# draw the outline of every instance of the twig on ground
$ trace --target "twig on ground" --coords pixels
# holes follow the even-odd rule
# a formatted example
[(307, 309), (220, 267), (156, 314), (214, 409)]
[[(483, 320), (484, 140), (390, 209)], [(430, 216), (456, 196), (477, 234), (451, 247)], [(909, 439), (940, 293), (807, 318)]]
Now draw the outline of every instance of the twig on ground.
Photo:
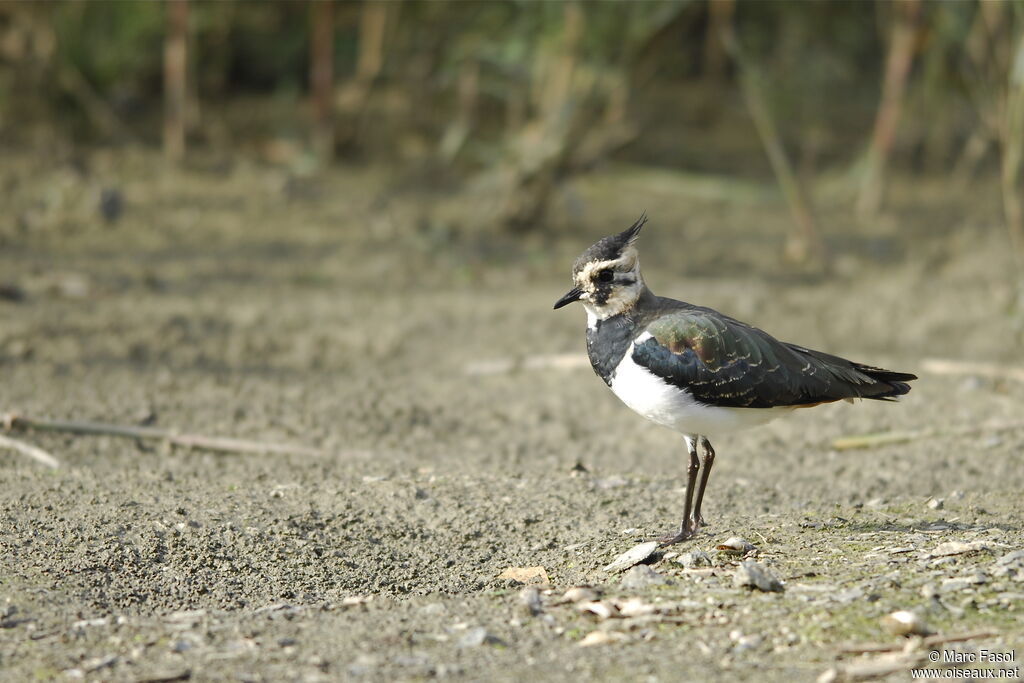
[(817, 682), (822, 683), (836, 683), (850, 681), (865, 681), (879, 679), (894, 673), (907, 670), (924, 664), (924, 655), (920, 652), (900, 653), (888, 652), (876, 658), (861, 662), (855, 662), (830, 668), (818, 677)]
[(925, 664), (925, 652), (940, 645), (977, 639), (996, 637), (999, 633), (991, 631), (982, 631), (948, 636), (933, 636), (902, 641), (891, 644), (875, 644), (853, 645), (840, 647), (836, 656), (840, 658), (849, 655), (863, 655), (878, 654), (873, 658), (834, 666), (826, 671), (818, 678), (819, 682), (830, 682), (872, 680), (894, 673)]
[(255, 441), (226, 437), (215, 437), (192, 434), (180, 434), (170, 430), (148, 427), (141, 427), (84, 421), (66, 421), (37, 419), (11, 414), (0, 415), (0, 426), (9, 431), (14, 429), (57, 432), (91, 435), (103, 435), (137, 439), (165, 441), (173, 445), (216, 452), (231, 453), (294, 454), (300, 455), (321, 456), (325, 454), (322, 450), (296, 445)]
[(44, 465), (51, 468), (58, 468), (60, 465), (59, 461), (53, 456), (45, 451), (34, 446), (12, 438), (0, 434), (0, 448), (4, 448), (16, 451), (31, 458)]
[[(837, 652), (838, 656), (900, 651), (906, 649), (907, 645), (916, 641), (903, 641), (894, 643), (882, 643), (858, 645), (854, 644), (840, 647)], [(928, 648), (938, 645), (961, 642), (978, 639), (995, 637), (1001, 634), (994, 631), (980, 631), (946, 636), (936, 635), (925, 637), (920, 640), (920, 648)]]
[(887, 432), (847, 436), (834, 439), (831, 444), (832, 448), (838, 451), (880, 447), (932, 438), (943, 438), (959, 436), (969, 436), (987, 433), (996, 433), (1024, 429), (1024, 421), (1009, 422), (994, 424), (983, 424), (952, 429), (929, 429), (923, 430)]

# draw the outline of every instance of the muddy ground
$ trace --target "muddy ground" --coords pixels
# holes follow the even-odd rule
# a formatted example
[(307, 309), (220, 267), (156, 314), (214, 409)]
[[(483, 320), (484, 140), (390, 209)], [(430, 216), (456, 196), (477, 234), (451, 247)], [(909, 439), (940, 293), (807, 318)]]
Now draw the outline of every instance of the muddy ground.
[[(1024, 381), (996, 376), (1024, 360), (994, 182), (964, 187), (896, 181), (887, 214), (857, 225), (841, 192), (820, 197), (820, 217), (837, 260), (831, 277), (805, 276), (779, 258), (789, 217), (771, 186), (611, 166), (569, 187), (554, 211), (552, 237), (503, 237), (474, 231), (468, 201), (391, 190), (394, 173), (341, 168), (314, 180), (241, 160), (169, 172), (152, 156), (124, 151), (59, 162), (11, 154), (0, 165), (4, 212), (0, 229), (0, 409), (33, 417), (117, 422), (317, 447), (324, 456), (221, 455), (123, 439), (34, 432), (7, 433), (50, 451), (63, 465), (53, 471), (8, 450), (0, 453), (0, 678), (7, 680), (571, 680), (813, 680), (830, 669), (878, 662), (877, 656), (840, 655), (848, 643), (903, 644), (878, 621), (895, 610), (915, 610), (938, 636), (991, 632), (946, 649), (1016, 651), (1016, 666), (1024, 659), (1024, 559), (1010, 554), (1024, 548), (1024, 431), (990, 426), (1024, 418)], [(656, 292), (719, 308), (791, 341), (922, 375), (905, 401), (821, 407), (717, 442), (718, 458), (704, 509), (710, 527), (676, 552), (705, 551), (713, 566), (686, 568), (671, 553), (650, 558), (653, 574), (602, 571), (618, 554), (674, 525), (681, 511), (684, 453), (680, 437), (632, 415), (584, 365), (536, 369), (529, 359), (584, 352), (584, 312), (550, 308), (568, 286), (571, 259), (596, 238), (626, 226), (644, 209), (651, 220), (640, 246), (648, 282)], [(751, 541), (753, 556), (786, 584), (781, 594), (733, 586), (737, 557), (715, 551), (731, 535)], [(591, 585), (611, 604), (635, 597), (633, 616), (604, 619), (558, 600), (568, 588)], [(888, 431), (932, 431), (938, 436), (864, 450), (835, 451), (836, 437)], [(513, 567), (545, 567), (538, 613), (523, 604), (523, 583), (499, 575)], [(124, 198), (123, 216), (108, 225), (95, 208), (103, 188), (116, 188)], [(938, 372), (929, 358), (990, 365)]]

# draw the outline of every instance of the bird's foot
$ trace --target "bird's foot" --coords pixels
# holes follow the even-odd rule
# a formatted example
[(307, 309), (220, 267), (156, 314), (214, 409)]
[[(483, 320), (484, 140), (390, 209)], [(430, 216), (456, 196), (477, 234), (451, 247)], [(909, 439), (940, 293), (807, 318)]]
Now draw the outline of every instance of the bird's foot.
[(664, 547), (688, 540), (696, 534), (696, 526), (689, 520), (685, 520), (676, 533), (669, 533), (657, 539), (656, 540), (660, 547)]

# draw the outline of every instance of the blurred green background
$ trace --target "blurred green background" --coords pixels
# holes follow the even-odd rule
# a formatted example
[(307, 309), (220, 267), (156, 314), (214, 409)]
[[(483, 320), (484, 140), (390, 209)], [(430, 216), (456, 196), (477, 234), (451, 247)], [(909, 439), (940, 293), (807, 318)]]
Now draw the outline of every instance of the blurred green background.
[(886, 209), (891, 176), (938, 181), (960, 189), (979, 183), (999, 189), (1000, 214), (1019, 269), (1024, 262), (1020, 172), (1024, 133), (1024, 4), (1017, 2), (749, 2), (721, 0), (616, 3), (495, 1), (487, 2), (180, 2), (5, 2), (0, 5), (0, 145), (7, 149), (73, 155), (75, 149), (161, 149), (171, 163), (215, 167), (243, 158), (284, 168), (298, 177), (312, 176), (333, 164), (391, 169), (393, 193), (428, 190), (448, 198), (484, 193), (495, 200), (465, 222), (474, 230), (540, 232), (583, 217), (563, 194), (573, 179), (617, 163), (651, 174), (652, 181), (699, 173), (705, 191), (731, 198), (752, 191), (742, 180), (773, 182), (793, 219), (783, 251), (790, 264), (827, 272), (834, 251), (821, 236), (814, 205), (843, 206), (868, 221)]

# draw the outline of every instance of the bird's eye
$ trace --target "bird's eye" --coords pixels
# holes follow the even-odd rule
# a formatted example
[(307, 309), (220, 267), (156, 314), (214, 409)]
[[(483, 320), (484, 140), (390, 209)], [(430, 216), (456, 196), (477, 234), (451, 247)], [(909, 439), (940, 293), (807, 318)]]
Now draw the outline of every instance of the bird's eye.
[(614, 277), (614, 273), (610, 270), (603, 270), (598, 273), (596, 278), (598, 282), (605, 283), (609, 283), (613, 281)]

